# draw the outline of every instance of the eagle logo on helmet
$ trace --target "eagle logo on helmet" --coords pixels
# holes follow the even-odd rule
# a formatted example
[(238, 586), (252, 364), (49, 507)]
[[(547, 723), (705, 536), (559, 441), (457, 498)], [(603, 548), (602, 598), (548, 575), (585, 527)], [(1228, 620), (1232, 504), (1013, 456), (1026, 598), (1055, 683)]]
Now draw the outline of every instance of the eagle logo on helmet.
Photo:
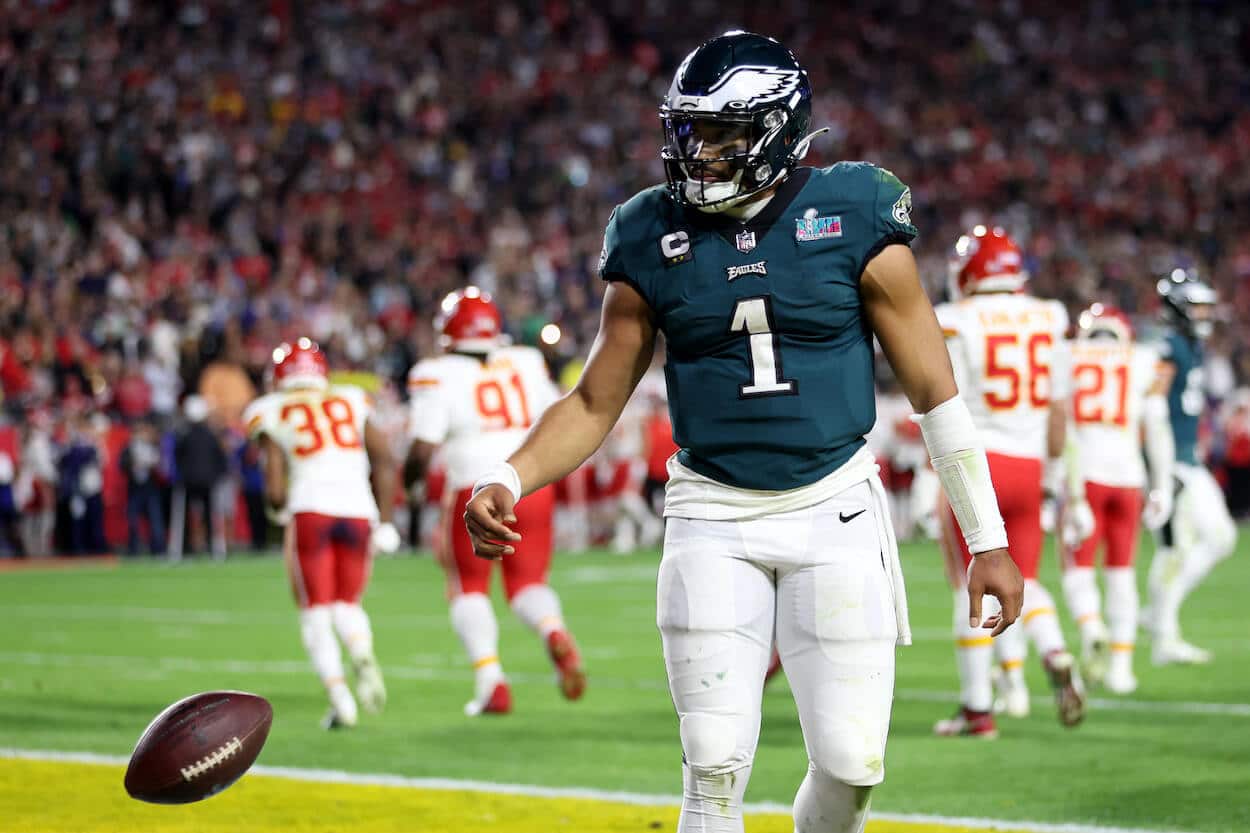
[(723, 90), (729, 98), (726, 106), (732, 109), (748, 109), (760, 103), (789, 99), (800, 87), (801, 75), (797, 70), (765, 66), (741, 66), (733, 69), (715, 84), (707, 93), (708, 98), (724, 98), (716, 94)]
[(659, 111), (665, 139), (661, 152), (668, 187), (676, 200), (709, 213), (723, 211), (778, 183), (805, 157), (813, 137), (822, 131), (808, 132), (811, 115), (811, 85), (806, 71), (789, 50), (773, 39), (736, 29), (703, 43), (682, 61)]

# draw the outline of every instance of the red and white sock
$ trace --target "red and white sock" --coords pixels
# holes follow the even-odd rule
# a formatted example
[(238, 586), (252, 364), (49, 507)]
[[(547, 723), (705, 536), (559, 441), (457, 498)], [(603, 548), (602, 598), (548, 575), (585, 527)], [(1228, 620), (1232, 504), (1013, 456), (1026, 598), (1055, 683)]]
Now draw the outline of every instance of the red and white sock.
[[(992, 660), (992, 639), (988, 630), (969, 627), (970, 608), (967, 590), (961, 588), (954, 592), (954, 628), (956, 644), (956, 656), (961, 688), (961, 704), (967, 709), (978, 712), (989, 712), (992, 706), (993, 696), (990, 671)], [(983, 599), (982, 616), (988, 616), (995, 603), (991, 596)]]
[(496, 684), (503, 681), (504, 677), (498, 651), (498, 624), (489, 597), (480, 593), (467, 593), (455, 597), (451, 602), (451, 622), (473, 666), (475, 677), (475, 699), (489, 698)]
[(353, 661), (357, 663), (374, 661), (373, 636), (369, 617), (360, 605), (343, 602), (335, 602), (331, 608), (334, 627), (339, 639), (346, 648)]
[(1080, 628), (1083, 639), (1088, 640), (1103, 632), (1103, 620), (1100, 600), (1094, 568), (1090, 567), (1071, 567), (1065, 570), (1062, 581), (1064, 594), (1069, 610)]
[(1025, 579), (1024, 601), (1021, 619), (1026, 633), (1037, 649), (1039, 654), (1044, 657), (1056, 651), (1066, 651), (1066, 645), (1060, 627), (1053, 599), (1048, 591), (1035, 579)]
[(1113, 667), (1119, 665), (1131, 668), (1139, 615), (1139, 597), (1135, 569), (1131, 567), (1106, 568), (1106, 611), (1111, 641)]
[(340, 717), (348, 723), (355, 723), (358, 716), (357, 705), (346, 683), (340, 647), (335, 635), (330, 605), (318, 605), (301, 611), (300, 618), (302, 639), (315, 671), (325, 687), (332, 705)]
[(519, 619), (545, 641), (553, 632), (566, 630), (559, 598), (552, 588), (545, 584), (532, 584), (525, 587), (514, 596), (511, 602), (512, 610)]

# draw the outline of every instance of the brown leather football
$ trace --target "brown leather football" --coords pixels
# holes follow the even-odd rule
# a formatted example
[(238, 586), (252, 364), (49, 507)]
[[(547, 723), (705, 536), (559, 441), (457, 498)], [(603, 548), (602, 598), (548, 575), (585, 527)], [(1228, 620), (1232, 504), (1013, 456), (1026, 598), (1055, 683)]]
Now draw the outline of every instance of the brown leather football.
[(252, 765), (264, 744), (272, 722), (272, 707), (268, 701), (257, 695), (236, 691), (213, 691), (192, 695), (169, 706), (151, 722), (140, 738), (132, 754), (124, 781), (128, 794), (136, 799), (159, 804), (178, 804), (198, 801), (216, 794), (232, 784)]

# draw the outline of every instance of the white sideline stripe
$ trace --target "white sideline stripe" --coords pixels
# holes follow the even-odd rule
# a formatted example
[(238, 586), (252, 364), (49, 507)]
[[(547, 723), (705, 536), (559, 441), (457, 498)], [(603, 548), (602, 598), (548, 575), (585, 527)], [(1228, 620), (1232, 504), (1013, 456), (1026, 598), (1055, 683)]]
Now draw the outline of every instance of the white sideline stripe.
[[(260, 775), (312, 783), (395, 787), (443, 791), (463, 791), (536, 798), (575, 799), (609, 802), (648, 807), (677, 807), (682, 800), (677, 796), (603, 790), (575, 787), (551, 787), (472, 780), (358, 773), (334, 770), (259, 765), (251, 768), (250, 772)], [(872, 812), (869, 819), (900, 823), (957, 826), (986, 831), (1017, 830), (1032, 833), (1185, 833), (1178, 830), (1155, 830), (1072, 823), (1053, 823), (919, 814)], [(70, 752), (0, 747), (0, 758), (37, 761), (110, 765), (127, 765), (127, 757), (84, 752)], [(749, 814), (791, 814), (791, 806), (773, 802), (748, 802), (743, 809)]]
[[(181, 671), (256, 674), (311, 674), (307, 660), (280, 659), (260, 661), (250, 660), (196, 660), (183, 657), (149, 657), (86, 655), (32, 652), (0, 652), (0, 662), (67, 667), (138, 667), (144, 674), (156, 671)], [(1086, 704), (1096, 710), (1175, 714), (1213, 715), (1250, 718), (1250, 704), (1182, 701), (1152, 701), (1125, 699), (1089, 698)], [(419, 680), (465, 680), (468, 673), (457, 661), (450, 659), (444, 666), (394, 665), (384, 669), (384, 675), (398, 679)], [(627, 679), (595, 676), (594, 685), (601, 688), (668, 691), (667, 683), (660, 679)], [(923, 689), (898, 688), (894, 700), (919, 702), (954, 703), (958, 701), (958, 692)], [(509, 672), (512, 682), (550, 684), (550, 675)], [(1031, 698), (1035, 704), (1048, 705), (1052, 698), (1046, 694)]]
[[(125, 620), (183, 625), (290, 625), (293, 615), (285, 613), (268, 614), (252, 611), (134, 606), (37, 604), (6, 605), (5, 611), (29, 617), (81, 620)], [(413, 614), (374, 614), (372, 620), (390, 625), (415, 626), (446, 626), (446, 616)]]

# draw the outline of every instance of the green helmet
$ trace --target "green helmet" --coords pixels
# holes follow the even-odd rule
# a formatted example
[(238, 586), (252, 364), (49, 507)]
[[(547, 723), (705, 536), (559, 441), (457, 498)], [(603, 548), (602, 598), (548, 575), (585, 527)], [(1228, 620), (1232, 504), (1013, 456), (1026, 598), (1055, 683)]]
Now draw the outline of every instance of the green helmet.
[[(811, 116), (811, 85), (806, 71), (788, 49), (769, 37), (733, 30), (704, 43), (688, 55), (678, 69), (660, 111), (665, 139), (661, 154), (669, 187), (676, 200), (708, 212), (722, 211), (781, 181), (805, 155), (813, 135), (807, 133)], [(731, 149), (714, 156), (703, 154), (706, 146)]]

